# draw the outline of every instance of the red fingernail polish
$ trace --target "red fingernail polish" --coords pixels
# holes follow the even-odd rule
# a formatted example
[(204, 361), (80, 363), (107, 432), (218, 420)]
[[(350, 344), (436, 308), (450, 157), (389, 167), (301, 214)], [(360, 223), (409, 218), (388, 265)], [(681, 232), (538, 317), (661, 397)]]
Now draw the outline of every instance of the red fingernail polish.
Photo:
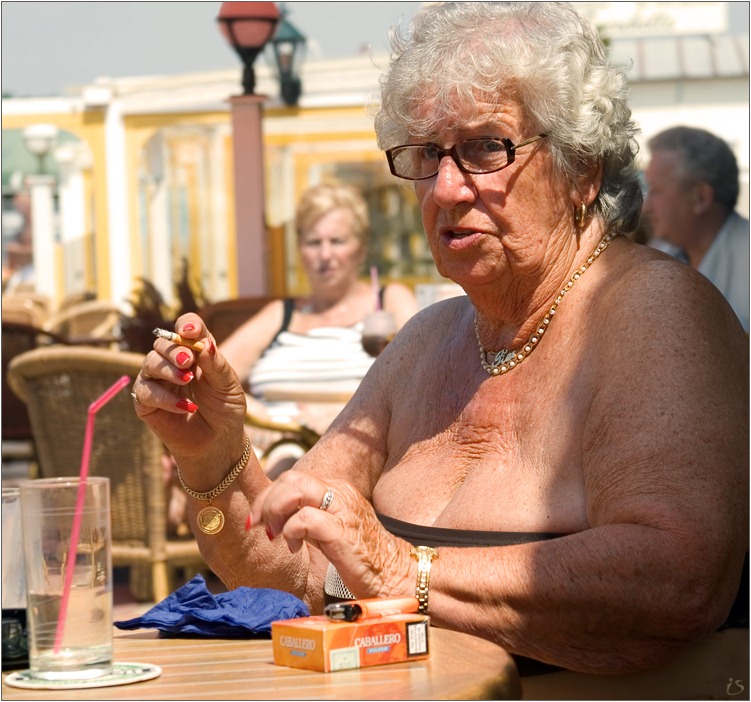
[(188, 411), (188, 412), (193, 413), (198, 410), (198, 406), (190, 400), (186, 398), (182, 398), (176, 402), (176, 406), (181, 409)]
[(216, 354), (216, 350), (213, 339), (211, 339), (209, 345), (209, 353), (210, 357), (214, 358)]
[(191, 355), (184, 351), (177, 354), (176, 359), (177, 363), (181, 365), (191, 361)]
[(190, 382), (194, 378), (194, 374), (191, 371), (187, 370), (184, 371), (179, 369), (175, 369), (175, 374), (178, 378), (184, 382)]
[(273, 540), (274, 539), (274, 535), (268, 526), (266, 528), (266, 533), (269, 540)]
[(195, 326), (191, 323), (189, 323), (185, 325), (184, 324), (183, 331), (191, 331), (195, 330)]
[(252, 515), (248, 514), (245, 525), (245, 529), (246, 531), (250, 530), (252, 524), (251, 521), (251, 516)]

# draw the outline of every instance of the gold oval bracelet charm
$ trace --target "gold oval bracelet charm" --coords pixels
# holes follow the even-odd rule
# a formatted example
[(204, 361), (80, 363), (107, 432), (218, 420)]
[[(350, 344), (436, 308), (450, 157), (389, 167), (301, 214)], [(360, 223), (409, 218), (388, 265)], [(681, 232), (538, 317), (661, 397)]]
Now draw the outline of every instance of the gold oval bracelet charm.
[(210, 505), (201, 510), (197, 516), (197, 523), (198, 527), (203, 533), (211, 535), (215, 534), (221, 531), (224, 525), (225, 519), (223, 512), (217, 508)]

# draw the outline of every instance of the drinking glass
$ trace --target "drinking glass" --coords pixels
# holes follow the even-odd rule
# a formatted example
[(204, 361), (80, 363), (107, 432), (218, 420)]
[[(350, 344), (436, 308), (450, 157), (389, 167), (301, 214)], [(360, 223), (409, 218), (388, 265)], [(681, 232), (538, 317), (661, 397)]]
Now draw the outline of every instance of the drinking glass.
[(24, 481), (20, 483), (26, 581), (29, 642), (29, 668), (33, 677), (49, 680), (92, 679), (111, 672), (113, 657), (112, 622), (112, 575), (109, 478), (88, 477), (80, 494), (78, 478), (58, 478)]
[(391, 313), (385, 310), (377, 310), (368, 314), (364, 320), (362, 343), (363, 348), (369, 355), (374, 357), (378, 356), (393, 338), (397, 331), (395, 319)]

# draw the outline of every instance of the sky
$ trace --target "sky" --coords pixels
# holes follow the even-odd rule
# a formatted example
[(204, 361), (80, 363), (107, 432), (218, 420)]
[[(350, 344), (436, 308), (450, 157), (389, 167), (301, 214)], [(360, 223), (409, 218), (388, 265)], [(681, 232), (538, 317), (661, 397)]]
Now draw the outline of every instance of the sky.
[[(176, 75), (193, 72), (229, 69), (240, 66), (240, 61), (222, 37), (216, 22), (221, 2), (184, 1), (72, 2), (39, 2), (23, 0), (1, 0), (0, 7), (2, 93), (17, 96), (43, 96), (68, 94), (100, 77), (122, 77), (152, 75)], [(422, 2), (365, 2), (360, 0), (336, 2), (301, 1), (278, 3), (287, 7), (289, 20), (308, 38), (307, 57), (316, 59), (349, 56), (370, 48), (375, 51), (387, 50), (389, 28), (398, 22), (408, 20), (420, 6)], [(730, 2), (729, 7), (729, 31), (749, 33), (749, 2)]]
[[(125, 2), (35, 2), (16, 0), (3, 0), (0, 6), (2, 94), (17, 96), (45, 96), (66, 94), (76, 87), (94, 82), (95, 78), (177, 74), (235, 68), (240, 65), (239, 59), (223, 38), (215, 20), (222, 2), (135, 1)], [(308, 38), (308, 58), (332, 58), (354, 55), (368, 46), (376, 51), (388, 49), (388, 29), (394, 24), (410, 18), (422, 2), (359, 2), (286, 2), (288, 20)]]

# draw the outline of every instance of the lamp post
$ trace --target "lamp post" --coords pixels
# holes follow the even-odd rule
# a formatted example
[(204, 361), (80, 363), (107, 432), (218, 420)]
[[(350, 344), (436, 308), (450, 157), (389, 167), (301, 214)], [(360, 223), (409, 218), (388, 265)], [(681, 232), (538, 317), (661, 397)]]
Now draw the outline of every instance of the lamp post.
[(243, 94), (229, 98), (232, 120), (235, 196), (237, 279), (237, 295), (242, 296), (260, 296), (270, 294), (269, 277), (268, 244), (266, 233), (262, 127), (262, 106), (266, 96), (255, 95), (255, 77), (253, 63), (273, 34), (280, 16), (279, 10), (274, 2), (223, 2), (217, 19), (224, 36), (243, 61)]

